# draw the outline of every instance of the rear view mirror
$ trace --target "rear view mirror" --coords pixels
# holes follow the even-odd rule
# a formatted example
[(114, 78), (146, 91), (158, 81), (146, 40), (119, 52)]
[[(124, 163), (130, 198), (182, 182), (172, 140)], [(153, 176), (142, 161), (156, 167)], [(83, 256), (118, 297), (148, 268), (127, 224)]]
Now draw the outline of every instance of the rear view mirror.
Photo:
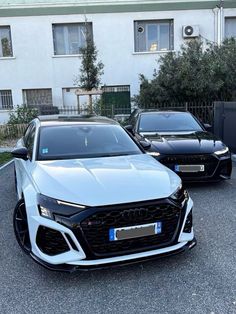
[(212, 126), (209, 124), (205, 123), (203, 124), (206, 131), (211, 131), (212, 130)]
[(150, 149), (151, 145), (151, 143), (145, 141), (141, 141), (139, 142), (143, 149), (146, 150)]
[(12, 151), (11, 153), (14, 158), (21, 158), (19, 159), (27, 160), (28, 158), (28, 152), (27, 148), (23, 147), (19, 148), (17, 148)]

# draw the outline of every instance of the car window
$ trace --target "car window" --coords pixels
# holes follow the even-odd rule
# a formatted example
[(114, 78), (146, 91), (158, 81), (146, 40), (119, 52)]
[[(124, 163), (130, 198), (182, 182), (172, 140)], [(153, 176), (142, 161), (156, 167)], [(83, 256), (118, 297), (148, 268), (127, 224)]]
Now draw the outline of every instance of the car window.
[(84, 124), (82, 125), (72, 125), (50, 126), (41, 127), (40, 130), (38, 154), (38, 160), (81, 158), (104, 157), (137, 154), (141, 154), (142, 152), (135, 142), (130, 137), (123, 128), (118, 125), (88, 125)]
[(33, 150), (34, 142), (36, 129), (35, 125), (32, 125), (32, 127), (29, 132), (25, 142), (25, 146), (28, 150), (30, 158), (31, 156), (32, 158)]
[(170, 112), (166, 113), (162, 113), (142, 114), (140, 117), (139, 128), (139, 132), (173, 132), (178, 131), (176, 132), (187, 131), (201, 131), (203, 130), (198, 122), (194, 118), (190, 113), (184, 112), (183, 113), (179, 112)]

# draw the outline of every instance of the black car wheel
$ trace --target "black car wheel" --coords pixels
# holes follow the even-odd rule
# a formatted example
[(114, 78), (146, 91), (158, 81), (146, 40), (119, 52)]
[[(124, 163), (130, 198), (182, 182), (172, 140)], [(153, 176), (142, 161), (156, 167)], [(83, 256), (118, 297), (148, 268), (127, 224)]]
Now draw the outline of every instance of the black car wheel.
[(31, 244), (29, 234), (27, 218), (25, 203), (23, 199), (17, 203), (17, 204), (14, 210), (13, 219), (13, 223), (15, 235), (18, 242), (20, 246), (26, 254), (29, 254), (31, 250)]

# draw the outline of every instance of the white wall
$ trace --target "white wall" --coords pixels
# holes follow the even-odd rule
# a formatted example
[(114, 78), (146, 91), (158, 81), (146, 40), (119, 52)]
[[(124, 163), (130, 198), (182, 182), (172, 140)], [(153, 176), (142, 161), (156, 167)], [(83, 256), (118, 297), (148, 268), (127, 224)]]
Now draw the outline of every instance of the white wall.
[[(73, 87), (74, 83), (74, 78), (78, 73), (80, 66), (80, 58), (77, 56), (67, 56), (65, 57), (53, 56), (52, 23), (80, 22), (84, 21), (84, 15), (57, 15), (59, 16), (20, 17), (0, 18), (0, 25), (11, 25), (11, 30), (14, 58), (0, 59), (0, 89), (12, 89), (14, 106), (23, 103), (22, 94), (22, 89), (39, 88), (52, 88), (54, 105), (61, 106), (63, 101), (62, 88)], [(107, 85), (131, 85), (131, 95), (139, 92), (139, 81), (138, 77), (140, 73), (145, 74), (148, 78), (152, 77), (153, 71), (157, 66), (156, 61), (163, 53), (134, 53), (134, 20), (157, 19), (174, 19), (174, 47), (177, 51), (183, 43), (182, 32), (182, 26), (188, 24), (193, 25), (197, 24), (200, 25), (200, 32), (202, 36), (212, 41), (214, 40), (214, 15), (212, 10), (195, 10), (191, 11), (179, 11), (127, 13), (99, 14), (87, 15), (87, 20), (93, 22), (93, 32), (95, 42), (99, 51), (99, 58), (105, 65), (102, 82)], [(232, 15), (236, 16), (236, 9), (225, 10), (225, 15)]]

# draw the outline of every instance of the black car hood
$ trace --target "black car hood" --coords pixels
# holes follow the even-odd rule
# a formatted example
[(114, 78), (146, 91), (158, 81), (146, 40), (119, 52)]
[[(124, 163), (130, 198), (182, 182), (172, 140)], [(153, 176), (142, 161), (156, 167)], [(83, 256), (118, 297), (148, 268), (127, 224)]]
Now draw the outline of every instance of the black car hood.
[(220, 140), (211, 133), (204, 131), (195, 131), (191, 132), (166, 133), (142, 133), (142, 136), (150, 141), (151, 141), (152, 145), (150, 151), (157, 151), (163, 154), (193, 154), (212, 153), (216, 151), (224, 148), (225, 146)]

